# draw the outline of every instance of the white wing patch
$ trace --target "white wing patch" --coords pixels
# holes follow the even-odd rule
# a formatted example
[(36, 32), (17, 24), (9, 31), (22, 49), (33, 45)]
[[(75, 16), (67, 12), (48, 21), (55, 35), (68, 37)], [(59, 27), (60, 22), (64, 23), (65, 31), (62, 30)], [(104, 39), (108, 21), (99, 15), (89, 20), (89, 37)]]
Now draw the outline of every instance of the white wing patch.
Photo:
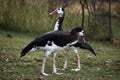
[[(66, 46), (62, 47), (61, 47), (57, 45), (52, 41), (48, 41), (46, 45), (42, 47), (43, 46), (39, 46), (31, 49), (30, 51), (40, 50), (53, 52), (62, 50), (70, 46), (71, 45), (72, 45), (78, 42), (78, 40), (75, 41), (71, 43), (68, 43)], [(50, 44), (49, 45), (49, 43), (50, 43)]]
[(37, 50), (37, 48), (32, 48), (30, 51), (32, 52), (33, 51)]

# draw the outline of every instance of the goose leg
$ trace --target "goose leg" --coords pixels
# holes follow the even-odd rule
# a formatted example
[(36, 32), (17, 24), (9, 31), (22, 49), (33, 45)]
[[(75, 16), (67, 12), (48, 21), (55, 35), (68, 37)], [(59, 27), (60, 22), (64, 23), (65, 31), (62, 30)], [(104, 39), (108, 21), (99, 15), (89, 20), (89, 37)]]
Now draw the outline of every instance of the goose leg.
[(67, 67), (68, 58), (68, 54), (67, 51), (68, 53), (68, 49), (65, 53), (65, 59), (63, 69), (66, 69)]
[(53, 53), (53, 60), (52, 58), (53, 64), (53, 72), (52, 73), (59, 75), (63, 74), (61, 73), (57, 73), (56, 62), (55, 58), (57, 53)]
[(41, 74), (45, 76), (48, 76), (48, 74), (44, 72), (46, 60), (46, 57), (43, 57), (43, 61), (42, 66)]
[(79, 71), (81, 68), (80, 61), (80, 57), (78, 53), (76, 54), (77, 64), (78, 69), (77, 67), (75, 71)]
[(53, 60), (52, 58), (53, 66), (53, 72), (51, 73), (56, 73), (57, 71), (56, 67), (56, 63), (55, 58), (57, 53), (53, 53)]
[(51, 52), (47, 51), (46, 50), (45, 56), (43, 58), (42, 66), (41, 73), (42, 75), (47, 76), (50, 74), (45, 73), (44, 69), (45, 70), (46, 57), (49, 57), (47, 56), (51, 54)]
[(76, 54), (77, 64), (77, 68), (75, 69), (71, 69), (74, 71), (79, 71), (81, 68), (80, 61), (80, 57), (78, 53), (78, 50), (74, 50), (74, 51)]

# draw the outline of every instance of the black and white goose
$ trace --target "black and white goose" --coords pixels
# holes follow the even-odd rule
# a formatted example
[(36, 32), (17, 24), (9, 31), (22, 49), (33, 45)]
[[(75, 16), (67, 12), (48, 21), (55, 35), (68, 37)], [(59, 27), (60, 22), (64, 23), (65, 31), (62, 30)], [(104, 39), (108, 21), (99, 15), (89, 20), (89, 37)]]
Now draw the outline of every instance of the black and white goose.
[[(75, 54), (76, 52), (77, 64), (77, 68), (75, 69), (73, 69), (71, 70), (78, 71), (81, 69), (80, 63), (80, 60), (78, 52), (79, 49), (83, 49), (91, 51), (95, 56), (96, 54), (91, 46), (87, 43), (86, 42), (84, 36), (80, 36), (79, 40), (76, 44), (72, 45), (71, 44), (70, 50), (71, 48), (74, 52)], [(64, 19), (65, 13), (64, 8), (60, 7), (61, 8), (58, 8), (51, 12), (50, 15), (57, 14), (59, 14), (59, 17), (55, 24), (54, 31), (62, 31), (63, 29), (62, 28), (62, 24)], [(68, 56), (67, 52), (69, 51), (66, 51), (65, 61), (64, 68), (67, 68), (67, 65)]]
[(41, 50), (45, 51), (45, 57), (44, 55), (43, 60), (41, 72), (42, 75), (46, 75), (46, 76), (49, 74), (45, 73), (44, 68), (45, 70), (46, 57), (50, 55), (52, 52), (53, 54), (53, 73), (58, 74), (57, 71), (55, 63), (56, 62), (55, 59), (57, 53), (56, 52), (60, 50), (62, 50), (68, 47), (69, 46), (73, 45), (78, 42), (79, 36), (82, 36), (83, 34), (83, 29), (79, 27), (77, 27), (73, 29), (69, 32), (65, 31), (55, 31), (46, 33), (37, 38), (30, 43), (22, 50), (20, 54), (21, 56), (22, 57), (26, 55), (26, 53), (30, 51)]
[(63, 22), (65, 13), (64, 10), (65, 9), (61, 7), (59, 8), (58, 8), (51, 12), (50, 15), (57, 14), (59, 14), (59, 17), (55, 24), (54, 31), (62, 31), (63, 30), (62, 27)]

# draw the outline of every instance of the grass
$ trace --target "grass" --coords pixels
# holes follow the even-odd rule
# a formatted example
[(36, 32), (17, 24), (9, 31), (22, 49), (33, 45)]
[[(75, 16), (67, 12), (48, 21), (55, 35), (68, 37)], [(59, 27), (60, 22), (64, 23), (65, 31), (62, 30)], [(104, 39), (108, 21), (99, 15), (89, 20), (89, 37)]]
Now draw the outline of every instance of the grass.
[[(23, 33), (17, 33), (9, 31), (6, 31), (0, 30), (0, 80), (38, 80), (42, 79), (40, 80), (119, 80), (120, 78), (120, 53), (119, 55), (120, 50), (120, 48), (119, 50), (120, 45), (112, 45), (112, 44), (108, 42), (104, 42), (90, 41), (89, 42), (91, 45), (95, 50), (97, 54), (97, 57), (91, 55), (89, 51), (83, 50), (80, 51), (81, 59), (81, 65), (82, 69), (78, 72), (71, 71), (72, 68), (76, 68), (75, 61), (75, 54), (73, 54), (70, 50), (69, 54), (68, 69), (63, 71), (62, 70), (58, 70), (58, 72), (62, 72), (64, 74), (59, 76), (57, 75), (51, 74), (52, 70), (52, 61), (51, 63), (52, 58), (50, 55), (48, 59), (47, 60), (46, 67), (45, 71), (51, 75), (47, 77), (45, 77), (39, 74), (39, 70), (41, 69), (42, 58), (44, 54), (45, 53), (41, 52), (28, 53), (25, 57), (21, 58), (18, 56), (20, 56), (19, 54), (23, 47), (35, 38), (34, 36), (27, 35)], [(62, 68), (63, 66), (64, 60), (64, 56), (63, 51), (61, 52), (59, 52), (56, 58), (58, 68)], [(8, 34), (10, 34), (14, 37), (13, 38), (9, 38), (5, 36)], [(93, 57), (88, 57), (89, 55)], [(40, 79), (38, 79), (39, 77)]]

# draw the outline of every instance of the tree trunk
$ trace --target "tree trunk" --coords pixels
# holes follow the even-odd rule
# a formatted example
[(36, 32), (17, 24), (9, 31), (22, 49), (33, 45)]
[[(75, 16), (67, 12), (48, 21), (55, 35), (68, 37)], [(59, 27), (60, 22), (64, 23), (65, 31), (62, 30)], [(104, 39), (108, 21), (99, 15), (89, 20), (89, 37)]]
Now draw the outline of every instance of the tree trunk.
[(109, 0), (109, 29), (110, 39), (111, 41), (113, 37), (113, 33), (111, 23), (111, 0)]
[(96, 0), (93, 0), (91, 1), (93, 9), (93, 14), (95, 17), (96, 19)]
[(81, 26), (84, 30), (84, 16), (85, 18), (84, 13), (84, 0), (80, 0), (80, 2), (82, 9), (82, 21)]
[(25, 0), (21, 0), (20, 2), (21, 6), (25, 6)]
[(88, 11), (88, 26), (90, 23), (90, 19), (91, 15), (88, 3), (88, 0), (86, 0), (85, 5), (86, 3), (86, 7)]

